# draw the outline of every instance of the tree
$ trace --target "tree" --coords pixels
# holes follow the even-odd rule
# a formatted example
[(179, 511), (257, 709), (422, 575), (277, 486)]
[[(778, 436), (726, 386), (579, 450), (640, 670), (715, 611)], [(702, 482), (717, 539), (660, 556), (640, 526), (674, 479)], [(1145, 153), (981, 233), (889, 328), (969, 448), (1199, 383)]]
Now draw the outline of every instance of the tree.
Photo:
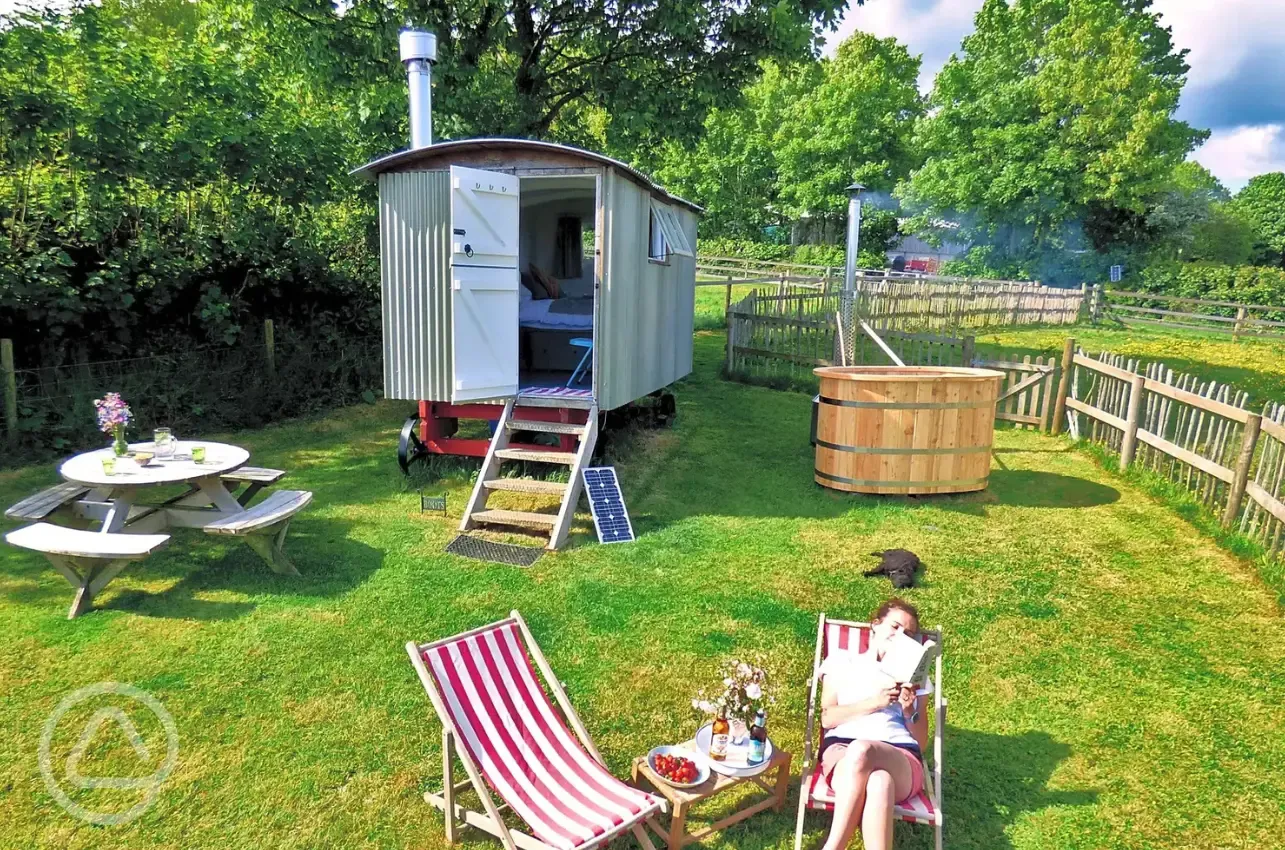
[(712, 109), (705, 121), (699, 143), (689, 147), (671, 139), (658, 148), (656, 157), (634, 157), (671, 190), (701, 203), (706, 210), (700, 226), (703, 234), (755, 239), (761, 237), (765, 227), (787, 221), (779, 201), (780, 187), (777, 158), (777, 137), (789, 104), (804, 95), (817, 82), (819, 67), (815, 62), (782, 67), (776, 62), (765, 62), (759, 79), (744, 89), (738, 106)]
[(375, 86), (401, 77), (396, 32), (408, 22), (434, 31), (438, 37), (435, 101), (442, 136), (507, 135), (566, 138), (580, 136), (583, 126), (561, 124), (561, 118), (595, 107), (607, 117), (606, 142), (627, 148), (655, 144), (666, 138), (695, 138), (710, 107), (733, 104), (741, 88), (756, 76), (764, 58), (801, 59), (814, 55), (821, 29), (834, 26), (846, 0), (747, 0), (733, 4), (715, 0), (466, 0), (355, 0), (340, 7), (328, 0), (268, 0), (265, 13), (282, 34), (281, 45), (320, 60), (341, 83)]
[(920, 122), (916, 138), (926, 162), (898, 192), (919, 211), (918, 223), (926, 226), (939, 219), (957, 220), (975, 240), (991, 242), (999, 253), (1022, 263), (1045, 251), (1079, 246), (1081, 224), (1096, 248), (1145, 236), (1148, 203), (1163, 191), (1174, 169), (1206, 134), (1173, 119), (1188, 68), (1183, 52), (1174, 52), (1168, 31), (1151, 12), (1148, 0), (1005, 0), (987, 0), (975, 19), (976, 29), (938, 75), (929, 102), (930, 117)]
[[(692, 147), (673, 142), (665, 145), (653, 168), (663, 182), (706, 206), (702, 234), (760, 239), (765, 226), (807, 219), (818, 224), (822, 235), (840, 236), (847, 205), (846, 187), (855, 180), (868, 186), (875, 201), (908, 173), (914, 162), (911, 140), (914, 121), (923, 111), (916, 85), (920, 61), (895, 41), (857, 32), (838, 47), (834, 58), (791, 65), (765, 63), (761, 78), (745, 89), (739, 106), (710, 111), (700, 143)], [(896, 213), (872, 202), (863, 215), (862, 244), (878, 252), (898, 233)]]
[(1158, 260), (1204, 261), (1235, 265), (1245, 262), (1249, 256), (1253, 238), (1250, 226), (1230, 203), (1231, 195), (1212, 173), (1196, 162), (1184, 161), (1175, 168), (1168, 187), (1150, 204), (1146, 217), (1146, 226), (1154, 237), (1152, 256)]
[(847, 213), (847, 185), (857, 181), (873, 192), (888, 192), (916, 164), (912, 141), (915, 120), (924, 112), (916, 84), (921, 62), (893, 38), (881, 39), (858, 31), (839, 46), (834, 57), (822, 61), (819, 83), (783, 111), (775, 139), (781, 199), (786, 213), (796, 218), (805, 214), (840, 220)]
[(1277, 266), (1285, 265), (1285, 173), (1276, 172), (1254, 176), (1235, 197), (1233, 208), (1249, 222), (1254, 234), (1253, 260), (1258, 263)]

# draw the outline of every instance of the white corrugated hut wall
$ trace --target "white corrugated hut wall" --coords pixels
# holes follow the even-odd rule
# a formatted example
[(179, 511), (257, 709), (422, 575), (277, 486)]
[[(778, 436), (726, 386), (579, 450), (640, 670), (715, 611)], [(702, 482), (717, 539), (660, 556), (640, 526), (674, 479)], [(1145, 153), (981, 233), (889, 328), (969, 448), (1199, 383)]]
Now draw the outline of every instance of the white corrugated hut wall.
[(449, 260), (450, 254), (450, 204), (449, 173), (442, 171), (385, 172), (378, 177), (380, 220), (382, 312), (384, 367), (384, 391), (386, 398), (404, 400), (447, 400), (451, 399), (452, 361), (452, 328)]
[[(604, 176), (604, 249), (606, 270), (598, 308), (598, 325), (595, 331), (597, 400), (601, 410), (614, 409), (663, 388), (690, 373), (692, 367), (695, 273), (695, 259), (674, 255), (665, 264), (648, 260), (651, 193), (610, 168)], [(671, 204), (693, 248), (696, 243), (696, 216), (686, 207)]]

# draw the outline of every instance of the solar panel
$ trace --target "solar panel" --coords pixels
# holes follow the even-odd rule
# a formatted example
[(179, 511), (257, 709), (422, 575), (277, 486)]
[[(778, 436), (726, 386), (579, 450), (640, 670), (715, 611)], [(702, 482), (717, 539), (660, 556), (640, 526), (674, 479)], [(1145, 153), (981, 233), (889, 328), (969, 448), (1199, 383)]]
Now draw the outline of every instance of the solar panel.
[(620, 488), (614, 467), (589, 467), (583, 469), (582, 474), (600, 544), (634, 541), (634, 534)]

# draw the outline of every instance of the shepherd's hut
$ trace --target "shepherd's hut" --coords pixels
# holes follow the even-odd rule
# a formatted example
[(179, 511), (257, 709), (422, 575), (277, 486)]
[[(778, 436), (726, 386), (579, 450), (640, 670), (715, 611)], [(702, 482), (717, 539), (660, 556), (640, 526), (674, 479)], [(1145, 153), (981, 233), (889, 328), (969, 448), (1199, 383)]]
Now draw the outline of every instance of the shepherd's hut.
[[(697, 218), (701, 208), (673, 195), (628, 164), (588, 150), (533, 140), (494, 138), (432, 143), (428, 77), (436, 46), (431, 33), (403, 32), (400, 45), (411, 88), (411, 148), (376, 160), (353, 172), (378, 181), (385, 396), (418, 402), (418, 410), (405, 422), (398, 456), (404, 467), (423, 453), (463, 454), (485, 458), (460, 529), (479, 523), (533, 527), (550, 532), (549, 549), (564, 541), (580, 493), (580, 475), (598, 438), (599, 414), (657, 394), (691, 371)], [(497, 489), (545, 494), (560, 499), (558, 513), (487, 510), (488, 495)], [(568, 484), (503, 477), (500, 466), (509, 460), (568, 464)], [(458, 419), (483, 419), (495, 422), (491, 440), (457, 438)], [(556, 435), (556, 446), (540, 442), (540, 433)]]

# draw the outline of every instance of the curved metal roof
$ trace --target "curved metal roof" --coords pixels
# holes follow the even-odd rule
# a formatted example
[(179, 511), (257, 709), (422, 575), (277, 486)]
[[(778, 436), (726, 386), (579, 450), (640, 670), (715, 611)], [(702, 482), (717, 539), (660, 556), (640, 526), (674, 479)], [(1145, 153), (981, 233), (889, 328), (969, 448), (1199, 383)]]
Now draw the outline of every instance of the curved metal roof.
[(373, 177), (383, 172), (404, 169), (427, 157), (468, 150), (496, 150), (513, 149), (524, 151), (554, 153), (575, 156), (620, 170), (632, 179), (663, 198), (685, 206), (697, 213), (704, 213), (703, 207), (670, 193), (644, 173), (623, 162), (601, 154), (573, 146), (527, 139), (511, 138), (480, 138), (441, 142), (421, 148), (402, 151), (384, 156), (354, 170), (349, 174)]

